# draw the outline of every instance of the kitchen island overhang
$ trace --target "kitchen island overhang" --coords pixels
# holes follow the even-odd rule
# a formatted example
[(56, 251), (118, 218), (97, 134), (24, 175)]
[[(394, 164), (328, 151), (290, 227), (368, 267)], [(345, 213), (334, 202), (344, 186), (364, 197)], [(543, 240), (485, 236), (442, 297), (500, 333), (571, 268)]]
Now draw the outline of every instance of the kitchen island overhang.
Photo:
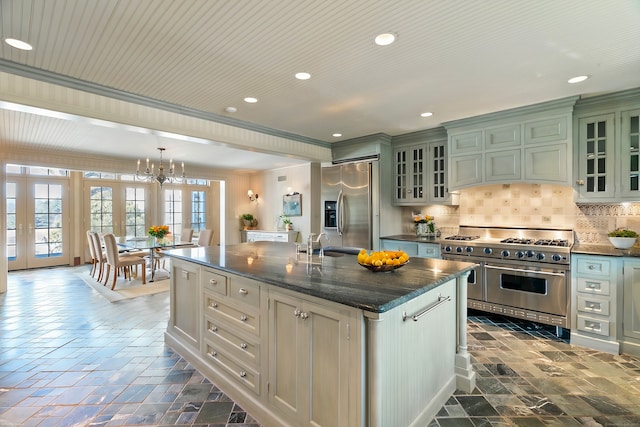
[[(411, 259), (408, 264), (393, 272), (375, 273), (358, 266), (355, 256), (323, 257), (296, 254), (295, 245), (266, 242), (256, 242), (223, 247), (204, 247), (167, 251), (179, 268), (172, 272), (171, 315), (165, 341), (207, 376), (235, 400), (257, 416), (269, 421), (293, 424), (300, 422), (296, 416), (277, 409), (280, 399), (273, 390), (277, 378), (274, 362), (278, 357), (274, 339), (274, 307), (279, 295), (299, 296), (301, 307), (308, 302), (348, 307), (354, 314), (346, 324), (346, 340), (342, 345), (359, 354), (359, 360), (350, 359), (350, 384), (360, 384), (360, 392), (354, 393), (352, 389), (346, 397), (354, 408), (346, 408), (338, 425), (387, 425), (390, 420), (405, 416), (407, 426), (430, 420), (456, 389), (471, 393), (475, 385), (475, 376), (466, 347), (466, 279), (475, 264), (434, 259)], [(226, 282), (227, 297), (235, 298), (232, 284), (250, 280), (262, 285), (261, 296), (265, 307), (248, 312), (263, 316), (263, 335), (258, 339), (264, 350), (261, 360), (250, 364), (266, 383), (255, 385), (256, 391), (248, 394), (232, 380), (228, 380), (204, 342), (212, 319), (206, 320), (206, 313), (211, 312), (215, 322), (217, 301), (208, 306), (200, 301), (209, 292), (206, 274), (219, 274)], [(189, 268), (198, 277), (200, 267), (203, 275), (191, 284), (195, 296), (184, 297), (180, 277), (187, 277)], [(181, 312), (190, 308), (183, 305), (185, 301), (193, 306), (191, 315), (198, 319), (187, 322), (185, 329), (178, 325)], [(388, 388), (393, 384), (398, 384), (398, 376), (402, 376), (407, 389), (403, 391)], [(306, 321), (308, 313), (295, 303), (296, 314)], [(423, 400), (403, 396), (404, 393), (425, 395)], [(183, 331), (190, 328), (194, 337), (185, 340)], [(229, 310), (242, 308), (234, 300), (230, 300)], [(422, 317), (423, 310), (431, 313)], [(312, 406), (313, 397), (306, 404)], [(248, 292), (243, 287), (237, 292)]]

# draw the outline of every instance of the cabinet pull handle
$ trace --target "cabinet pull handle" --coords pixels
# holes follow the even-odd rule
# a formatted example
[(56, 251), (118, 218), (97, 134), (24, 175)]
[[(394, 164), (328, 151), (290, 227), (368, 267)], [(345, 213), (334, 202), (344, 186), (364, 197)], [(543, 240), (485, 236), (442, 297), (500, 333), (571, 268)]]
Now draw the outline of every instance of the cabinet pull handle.
[(241, 349), (246, 350), (248, 347), (249, 346), (245, 343), (242, 343), (240, 346)]
[(243, 295), (247, 295), (249, 293), (246, 289), (242, 288), (240, 288), (239, 291), (239, 293)]
[(240, 370), (239, 375), (241, 378), (245, 378), (247, 375), (246, 371), (241, 371)]
[(213, 285), (217, 285), (217, 280), (213, 279), (210, 279), (210, 284)]
[(240, 320), (244, 322), (248, 320), (248, 317), (245, 315), (241, 315), (240, 318)]
[(410, 318), (416, 322), (423, 316), (437, 307), (446, 302), (451, 300), (451, 296), (444, 297), (439, 294), (436, 302), (435, 302), (418, 313), (411, 316), (407, 315), (406, 311), (403, 311), (402, 320), (403, 322)]

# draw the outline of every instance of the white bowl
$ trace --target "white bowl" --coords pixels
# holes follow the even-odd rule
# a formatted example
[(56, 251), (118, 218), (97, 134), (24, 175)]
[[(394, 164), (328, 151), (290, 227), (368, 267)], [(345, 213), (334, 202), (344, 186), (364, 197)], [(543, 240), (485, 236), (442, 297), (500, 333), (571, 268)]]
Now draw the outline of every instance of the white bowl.
[(622, 249), (628, 249), (635, 245), (636, 239), (635, 237), (609, 237), (610, 242), (612, 243), (615, 248)]

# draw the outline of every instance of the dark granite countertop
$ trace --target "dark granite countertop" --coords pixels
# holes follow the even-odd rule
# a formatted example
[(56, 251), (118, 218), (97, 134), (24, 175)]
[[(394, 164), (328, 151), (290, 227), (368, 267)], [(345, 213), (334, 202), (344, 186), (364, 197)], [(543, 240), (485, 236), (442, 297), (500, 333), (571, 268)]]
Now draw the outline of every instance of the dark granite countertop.
[[(327, 256), (320, 258), (315, 254), (309, 261), (306, 254), (296, 254), (294, 243), (253, 242), (234, 245), (176, 249), (164, 252), (169, 256), (239, 275), (290, 290), (354, 307), (367, 311), (379, 313), (385, 312), (447, 282), (456, 276), (475, 268), (476, 264), (435, 259), (411, 258), (408, 264), (392, 272), (372, 272), (358, 265), (356, 255), (345, 255), (337, 257)], [(291, 271), (286, 271), (289, 264)]]
[(414, 234), (398, 234), (400, 235), (395, 235), (380, 237), (380, 239), (393, 240), (407, 241), (411, 242), (428, 243), (440, 244), (442, 239), (439, 237), (418, 237)]
[(640, 257), (640, 248), (637, 244), (633, 247), (629, 249), (617, 249), (610, 244), (585, 244), (577, 243), (572, 246), (571, 253), (576, 254), (601, 255), (602, 256), (631, 257)]

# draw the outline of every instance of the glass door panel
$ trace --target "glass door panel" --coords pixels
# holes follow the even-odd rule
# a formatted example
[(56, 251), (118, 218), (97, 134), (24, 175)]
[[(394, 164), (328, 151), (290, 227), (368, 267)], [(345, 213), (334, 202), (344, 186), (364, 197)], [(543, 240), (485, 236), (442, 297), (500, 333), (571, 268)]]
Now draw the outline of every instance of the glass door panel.
[(27, 269), (26, 256), (26, 250), (27, 244), (26, 240), (27, 234), (25, 231), (26, 217), (26, 197), (18, 197), (19, 194), (25, 194), (25, 183), (23, 179), (19, 179), (6, 182), (6, 224), (7, 228), (6, 233), (7, 245), (6, 249), (8, 260), (8, 269), (11, 270)]

